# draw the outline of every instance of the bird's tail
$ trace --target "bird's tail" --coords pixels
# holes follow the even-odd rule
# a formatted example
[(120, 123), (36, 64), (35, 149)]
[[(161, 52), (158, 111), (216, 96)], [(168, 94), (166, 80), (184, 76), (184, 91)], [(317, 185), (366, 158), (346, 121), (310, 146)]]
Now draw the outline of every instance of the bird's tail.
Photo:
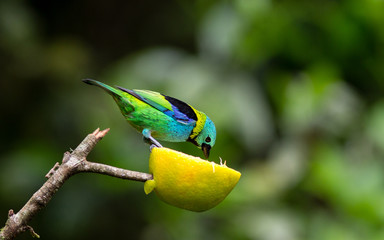
[(87, 84), (97, 86), (101, 88), (111, 95), (115, 97), (120, 96), (121, 96), (122, 91), (113, 87), (98, 81), (91, 79), (83, 79), (82, 81)]
[(128, 99), (124, 97), (125, 93), (121, 90), (108, 85), (98, 81), (91, 79), (83, 79), (82, 81), (87, 84), (97, 86), (101, 88), (106, 91), (106, 92), (112, 96), (118, 105), (121, 111), (124, 115), (128, 114), (134, 110), (133, 106), (131, 104)]

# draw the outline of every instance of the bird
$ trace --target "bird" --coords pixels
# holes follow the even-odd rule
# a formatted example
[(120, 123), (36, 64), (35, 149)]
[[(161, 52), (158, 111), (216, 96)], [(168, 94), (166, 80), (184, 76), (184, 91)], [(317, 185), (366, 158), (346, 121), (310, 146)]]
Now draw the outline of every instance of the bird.
[(91, 79), (83, 79), (84, 83), (100, 87), (113, 97), (121, 112), (130, 125), (140, 132), (141, 132), (145, 141), (157, 147), (163, 147), (157, 140), (169, 142), (191, 142), (203, 151), (204, 157), (208, 160), (211, 149), (214, 145), (216, 140), (216, 129), (212, 120), (204, 113), (197, 110), (188, 104), (175, 98), (153, 91), (147, 90), (127, 89), (119, 86), (113, 87), (99, 81)]

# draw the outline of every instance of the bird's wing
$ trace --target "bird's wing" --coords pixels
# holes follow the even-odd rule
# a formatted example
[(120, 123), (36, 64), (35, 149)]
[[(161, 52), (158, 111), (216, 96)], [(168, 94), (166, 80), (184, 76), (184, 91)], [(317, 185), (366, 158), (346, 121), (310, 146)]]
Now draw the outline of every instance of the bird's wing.
[(179, 122), (187, 125), (196, 123), (197, 119), (196, 113), (194, 111), (189, 105), (177, 99), (171, 97), (165, 96), (157, 92), (146, 90), (131, 90), (119, 87), (118, 88), (130, 94), (160, 111), (169, 116), (172, 117)]

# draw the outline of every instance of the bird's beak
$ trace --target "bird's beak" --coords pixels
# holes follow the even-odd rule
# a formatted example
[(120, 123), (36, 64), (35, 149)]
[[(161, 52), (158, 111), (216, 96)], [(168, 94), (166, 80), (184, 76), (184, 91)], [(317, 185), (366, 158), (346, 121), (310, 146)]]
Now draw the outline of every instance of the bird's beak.
[(203, 143), (202, 146), (202, 150), (204, 154), (204, 155), (206, 158), (207, 159), (209, 158), (211, 147), (210, 145)]

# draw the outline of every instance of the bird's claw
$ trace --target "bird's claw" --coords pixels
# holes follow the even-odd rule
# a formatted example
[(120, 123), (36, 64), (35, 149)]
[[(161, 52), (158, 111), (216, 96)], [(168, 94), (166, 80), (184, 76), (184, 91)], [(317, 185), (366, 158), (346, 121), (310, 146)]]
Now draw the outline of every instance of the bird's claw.
[(150, 147), (150, 152), (152, 152), (153, 148), (156, 148), (157, 146), (153, 144), (151, 144)]

